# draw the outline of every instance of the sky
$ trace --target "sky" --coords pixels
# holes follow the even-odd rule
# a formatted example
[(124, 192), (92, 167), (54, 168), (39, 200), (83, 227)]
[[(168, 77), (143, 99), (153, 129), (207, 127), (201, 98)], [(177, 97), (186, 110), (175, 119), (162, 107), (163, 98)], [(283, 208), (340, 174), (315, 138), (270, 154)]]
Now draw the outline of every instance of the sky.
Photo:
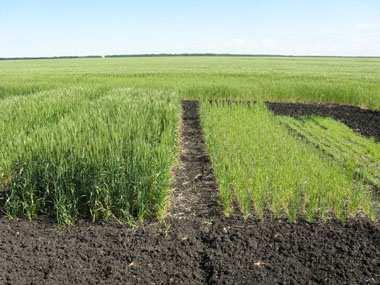
[(380, 0), (234, 0), (189, 0), (185, 1), (151, 0), (130, 1), (113, 0), (0, 0), (0, 57), (19, 57), (122, 54), (167, 53), (227, 53), (252, 54), (315, 55), (348, 56), (380, 56)]

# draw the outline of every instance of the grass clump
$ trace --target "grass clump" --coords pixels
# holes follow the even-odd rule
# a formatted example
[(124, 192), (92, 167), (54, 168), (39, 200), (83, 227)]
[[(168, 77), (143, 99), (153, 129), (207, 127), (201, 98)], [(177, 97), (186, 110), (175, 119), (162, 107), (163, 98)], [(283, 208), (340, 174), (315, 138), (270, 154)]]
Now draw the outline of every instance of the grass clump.
[(319, 151), (312, 146), (290, 135), (286, 127), (260, 103), (252, 108), (234, 105), (217, 107), (204, 103), (201, 109), (201, 114), (206, 140), (219, 186), (221, 201), (227, 214), (233, 211), (232, 206), (235, 200), (241, 212), (246, 216), (253, 212), (259, 217), (263, 216), (266, 211), (270, 211), (275, 217), (287, 217), (291, 222), (300, 217), (305, 218), (310, 221), (320, 218), (327, 219), (333, 216), (343, 220), (362, 211), (371, 218), (375, 216), (374, 203), (367, 188), (360, 183), (354, 182), (352, 170), (342, 167), (339, 163), (320, 155)]
[(2, 180), (1, 187), (7, 191), (6, 211), (10, 217), (23, 216), (32, 219), (41, 214), (53, 216), (59, 224), (70, 224), (80, 217), (90, 217), (93, 221), (106, 220), (112, 217), (126, 222), (160, 216), (165, 210), (169, 190), (170, 170), (177, 153), (177, 128), (180, 110), (177, 97), (157, 92), (123, 89), (109, 91), (106, 95), (82, 99), (76, 105), (77, 99), (70, 96), (58, 99), (63, 101), (61, 106), (72, 105), (72, 111), (64, 112), (49, 124), (43, 124), (26, 135), (21, 126), (14, 126), (16, 130), (13, 144), (5, 144), (0, 147), (3, 159), (1, 165)]

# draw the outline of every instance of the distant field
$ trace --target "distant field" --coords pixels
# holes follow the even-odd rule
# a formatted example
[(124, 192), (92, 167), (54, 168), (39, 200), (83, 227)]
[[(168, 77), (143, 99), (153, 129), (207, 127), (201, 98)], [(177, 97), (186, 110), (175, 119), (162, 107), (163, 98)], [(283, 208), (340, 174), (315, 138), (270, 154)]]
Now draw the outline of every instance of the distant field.
[(176, 90), (181, 96), (192, 97), (202, 97), (206, 96), (227, 97), (260, 98), (264, 100), (287, 101), (333, 102), (380, 109), (380, 58), (316, 58), (298, 57), (294, 58), (278, 57), (149, 57), (142, 58), (71, 59), (59, 60), (36, 60), (0, 61), (0, 97), (31, 94), (40, 90), (53, 89), (71, 86), (89, 86), (96, 88), (108, 89), (118, 87), (135, 87)]
[[(70, 224), (83, 217), (96, 221), (114, 218), (124, 222), (164, 217), (170, 204), (172, 171), (179, 157), (181, 116), (181, 99), (199, 100), (204, 134), (219, 186), (221, 203), (227, 214), (233, 212), (235, 203), (244, 216), (255, 214), (261, 217), (268, 210), (277, 217), (287, 216), (292, 222), (301, 216), (310, 221), (334, 215), (343, 221), (361, 212), (374, 220), (377, 212), (371, 191), (380, 187), (379, 143), (372, 138), (364, 138), (336, 120), (317, 117), (298, 119), (274, 115), (266, 109), (262, 101), (332, 103), (354, 105), (375, 110), (380, 109), (380, 59), (348, 58), (217, 57), (149, 57), (133, 58), (34, 60), (0, 61), (0, 192), (6, 193), (5, 212), (11, 217), (23, 216), (32, 219), (42, 214), (52, 216), (58, 223)], [(229, 99), (224, 102), (257, 102), (255, 107), (236, 104), (232, 106), (213, 106), (208, 100)]]

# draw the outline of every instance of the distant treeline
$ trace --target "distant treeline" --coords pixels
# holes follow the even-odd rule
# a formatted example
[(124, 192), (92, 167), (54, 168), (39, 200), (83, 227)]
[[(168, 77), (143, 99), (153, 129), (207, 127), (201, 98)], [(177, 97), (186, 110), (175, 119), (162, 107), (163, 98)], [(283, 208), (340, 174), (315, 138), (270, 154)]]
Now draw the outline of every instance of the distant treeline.
[(69, 59), (86, 58), (102, 58), (102, 56), (96, 55), (91, 55), (89, 56), (63, 56), (45, 57), (16, 57), (0, 58), (0, 60), (29, 60), (46, 59)]
[(112, 55), (99, 55), (77, 56), (65, 56), (43, 57), (18, 57), (0, 58), (0, 60), (25, 60), (48, 59), (69, 59), (92, 58), (110, 58), (133, 57), (168, 57), (201, 56), (208, 56), (206, 57), (214, 56), (237, 57), (309, 57), (324, 58), (322, 57), (339, 58), (379, 58), (379, 56), (330, 56), (308, 55), (290, 55), (268, 54), (240, 54), (218, 53), (180, 53), (176, 54), (166, 53), (157, 53), (155, 54), (134, 54)]

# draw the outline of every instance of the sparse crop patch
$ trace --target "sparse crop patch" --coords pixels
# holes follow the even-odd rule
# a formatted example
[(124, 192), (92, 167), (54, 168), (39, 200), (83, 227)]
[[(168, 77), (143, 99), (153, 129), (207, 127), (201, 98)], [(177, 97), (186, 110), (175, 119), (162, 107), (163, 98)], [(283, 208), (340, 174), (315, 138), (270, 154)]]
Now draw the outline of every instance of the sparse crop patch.
[(201, 109), (202, 119), (207, 143), (217, 179), (219, 184), (221, 201), (227, 214), (234, 210), (232, 204), (236, 201), (241, 212), (246, 216), (253, 212), (260, 217), (268, 210), (277, 217), (286, 216), (292, 221), (302, 216), (310, 221), (320, 218), (327, 219), (333, 216), (343, 220), (352, 217), (361, 212), (374, 219), (375, 215), (375, 204), (368, 189), (361, 183), (354, 180), (354, 173), (351, 168), (345, 168), (332, 159), (324, 157), (312, 146), (290, 135), (285, 126), (281, 125), (280, 120), (268, 111), (264, 105), (259, 103), (252, 107), (233, 105), (217, 106), (204, 102)]
[(332, 119), (313, 116), (314, 117), (306, 118), (300, 120), (284, 116), (279, 120), (307, 141), (316, 146), (335, 160), (341, 162), (345, 167), (350, 169), (355, 175), (355, 180), (361, 180), (365, 183), (368, 183), (376, 187), (380, 188), (380, 145), (372, 139), (365, 138), (357, 134), (345, 125)]

